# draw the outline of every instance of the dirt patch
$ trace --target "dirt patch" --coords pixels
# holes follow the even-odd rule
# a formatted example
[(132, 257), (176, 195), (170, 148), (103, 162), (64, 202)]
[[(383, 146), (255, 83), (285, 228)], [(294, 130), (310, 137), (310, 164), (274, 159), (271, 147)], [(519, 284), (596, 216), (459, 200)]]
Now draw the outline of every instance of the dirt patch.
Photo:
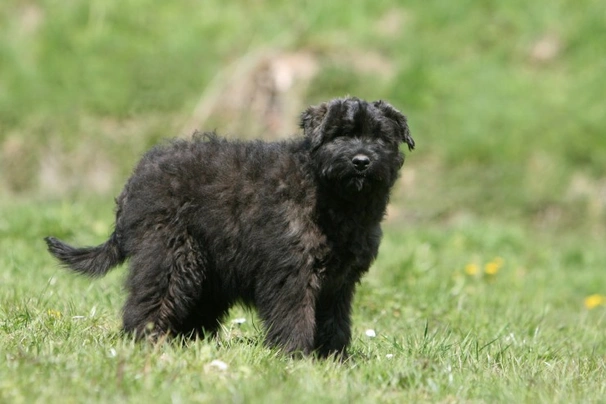
[(275, 138), (289, 136), (297, 130), (297, 122), (293, 118), (299, 114), (303, 107), (302, 102), (307, 86), (320, 69), (320, 63), (317, 56), (307, 51), (282, 52), (275, 50), (263, 50), (246, 55), (221, 71), (203, 92), (191, 116), (181, 130), (184, 133), (190, 133), (197, 129), (213, 128), (213, 123), (221, 122), (221, 132), (253, 137), (262, 136), (266, 138)]

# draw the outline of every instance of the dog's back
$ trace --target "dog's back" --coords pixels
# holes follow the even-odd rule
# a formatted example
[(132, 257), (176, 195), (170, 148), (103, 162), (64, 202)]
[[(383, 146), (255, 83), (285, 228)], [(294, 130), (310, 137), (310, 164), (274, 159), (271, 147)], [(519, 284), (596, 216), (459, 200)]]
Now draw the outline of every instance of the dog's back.
[[(258, 141), (228, 141), (210, 133), (194, 135), (192, 140), (181, 139), (157, 146), (144, 155), (117, 200), (115, 231), (105, 243), (95, 247), (75, 248), (53, 237), (45, 238), (49, 251), (66, 266), (79, 273), (91, 276), (103, 276), (113, 267), (122, 263), (141, 246), (141, 239), (160, 228), (187, 223), (188, 231), (194, 232), (198, 238), (206, 238), (205, 234), (225, 234), (226, 239), (250, 238), (257, 241), (264, 232), (272, 236), (297, 232), (283, 228), (285, 223), (290, 223), (289, 212), (294, 205), (301, 207), (314, 205), (312, 180), (309, 176), (307, 143), (304, 139), (271, 143)], [(211, 243), (222, 244), (223, 240), (209, 237)], [(233, 249), (235, 246), (217, 246), (217, 249)]]

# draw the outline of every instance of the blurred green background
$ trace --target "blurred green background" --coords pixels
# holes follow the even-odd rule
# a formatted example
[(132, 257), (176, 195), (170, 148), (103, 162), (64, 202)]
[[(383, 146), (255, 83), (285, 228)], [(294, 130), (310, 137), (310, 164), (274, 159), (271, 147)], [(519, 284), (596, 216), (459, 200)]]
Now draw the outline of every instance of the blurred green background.
[[(0, 0), (0, 353), (0, 402), (178, 402), (182, 398), (198, 402), (604, 402), (605, 391), (606, 253), (606, 4), (604, 0), (332, 0), (287, 1), (269, 0), (185, 0), (181, 1), (121, 0)], [(95, 245), (105, 240), (113, 224), (112, 204), (142, 153), (165, 138), (189, 136), (195, 129), (216, 130), (227, 137), (277, 139), (297, 135), (298, 114), (308, 105), (350, 94), (370, 100), (385, 99), (407, 114), (417, 149), (409, 154), (391, 200), (379, 257), (356, 295), (353, 323), (353, 362), (339, 366), (327, 362), (286, 360), (261, 346), (261, 332), (253, 315), (238, 308), (230, 315), (249, 318), (241, 327), (227, 320), (222, 340), (196, 343), (186, 349), (171, 345), (145, 347), (119, 336), (122, 269), (96, 282), (64, 272), (46, 252), (42, 238), (51, 234), (78, 245)], [(214, 358), (230, 364), (227, 373), (211, 368)], [(366, 329), (376, 330), (377, 338), (368, 338)]]
[(162, 139), (190, 134), (194, 129), (213, 130), (230, 137), (282, 138), (296, 134), (298, 114), (306, 105), (349, 94), (363, 98), (388, 100), (408, 116), (418, 149), (409, 155), (388, 219), (394, 223), (447, 223), (486, 218), (564, 234), (578, 231), (596, 238), (604, 235), (606, 210), (606, 115), (603, 108), (606, 91), (606, 10), (603, 0), (512, 0), (310, 1), (286, 2), (276, 0), (224, 1), (217, 0), (158, 2), (147, 0), (34, 1), (3, 0), (0, 6), (0, 192), (3, 199), (55, 200), (89, 195), (108, 196), (117, 194), (142, 152)]

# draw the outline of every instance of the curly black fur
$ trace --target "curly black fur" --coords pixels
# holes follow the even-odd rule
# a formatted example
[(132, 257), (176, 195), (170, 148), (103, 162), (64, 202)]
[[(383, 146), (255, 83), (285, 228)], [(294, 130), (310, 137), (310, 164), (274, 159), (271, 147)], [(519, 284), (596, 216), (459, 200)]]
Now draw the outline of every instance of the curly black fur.
[(376, 257), (381, 236), (380, 226), (392, 187), (405, 158), (398, 147), (405, 142), (412, 151), (414, 146), (405, 117), (384, 101), (368, 102), (354, 98), (333, 100), (308, 109), (302, 114), (301, 123), (305, 136), (296, 140), (272, 143), (228, 141), (211, 134), (197, 135), (192, 141), (179, 140), (153, 149), (144, 156), (118, 198), (115, 229), (109, 240), (98, 247), (73, 248), (54, 238), (47, 238), (49, 251), (65, 265), (80, 273), (98, 277), (128, 258), (131, 266), (126, 288), (129, 293), (123, 312), (123, 329), (139, 336), (180, 335), (199, 335), (216, 332), (228, 309), (237, 301), (257, 308), (267, 330), (266, 343), (293, 352), (344, 355), (350, 340), (350, 312), (355, 286)]

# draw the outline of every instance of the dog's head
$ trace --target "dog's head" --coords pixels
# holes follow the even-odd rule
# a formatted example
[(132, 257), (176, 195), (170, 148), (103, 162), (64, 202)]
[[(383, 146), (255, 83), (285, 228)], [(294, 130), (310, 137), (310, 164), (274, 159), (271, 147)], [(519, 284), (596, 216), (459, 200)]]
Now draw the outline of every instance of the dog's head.
[(301, 116), (301, 126), (311, 145), (311, 151), (317, 174), (321, 180), (350, 195), (376, 191), (381, 188), (388, 190), (394, 183), (405, 158), (399, 147), (404, 142), (410, 150), (414, 149), (415, 143), (411, 136), (405, 116), (389, 104), (383, 101), (367, 102), (354, 97), (336, 100), (310, 107)]

